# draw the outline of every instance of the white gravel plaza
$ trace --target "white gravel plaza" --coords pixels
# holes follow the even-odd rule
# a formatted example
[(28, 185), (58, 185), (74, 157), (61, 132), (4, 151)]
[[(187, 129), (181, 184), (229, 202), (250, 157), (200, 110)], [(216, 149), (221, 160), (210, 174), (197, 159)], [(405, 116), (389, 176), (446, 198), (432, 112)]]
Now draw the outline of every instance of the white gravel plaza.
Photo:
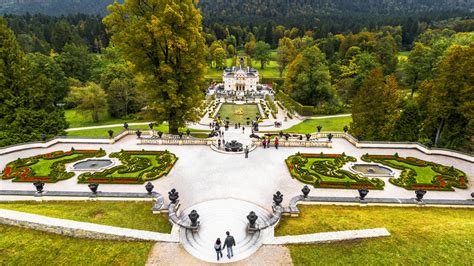
[[(474, 183), (474, 167), (473, 163), (451, 157), (435, 155), (428, 155), (413, 149), (358, 149), (344, 139), (333, 139), (333, 148), (321, 148), (281, 147), (277, 150), (273, 147), (269, 149), (258, 148), (249, 154), (249, 158), (245, 159), (243, 155), (222, 154), (214, 151), (208, 146), (137, 145), (136, 136), (128, 136), (114, 144), (58, 144), (48, 148), (29, 149), (15, 152), (0, 156), (0, 168), (3, 169), (7, 163), (21, 157), (26, 157), (58, 150), (83, 149), (96, 149), (103, 148), (108, 153), (123, 150), (168, 150), (176, 154), (179, 159), (169, 175), (152, 182), (155, 186), (155, 190), (167, 197), (167, 192), (175, 187), (179, 192), (182, 207), (186, 208), (205, 201), (230, 198), (248, 201), (258, 205), (270, 211), (272, 203), (272, 195), (279, 189), (284, 195), (283, 205), (287, 206), (289, 200), (294, 196), (299, 195), (303, 184), (296, 180), (292, 179), (284, 162), (287, 157), (297, 152), (314, 153), (340, 153), (344, 152), (348, 155), (356, 157), (360, 162), (360, 156), (366, 153), (375, 154), (393, 154), (397, 151), (400, 156), (410, 156), (447, 165), (453, 165), (466, 173), (470, 184)], [(370, 192), (368, 197), (395, 198), (413, 198), (415, 192), (391, 185), (386, 178), (385, 190), (378, 191), (374, 190)], [(64, 191), (89, 191), (87, 184), (78, 184), (76, 177), (67, 180), (45, 185), (45, 190)], [(454, 192), (429, 191), (425, 197), (429, 199), (468, 199), (473, 189), (472, 185), (467, 190), (458, 189)], [(99, 190), (106, 192), (145, 192), (143, 185), (100, 184)], [(337, 189), (312, 189), (310, 195), (319, 196), (358, 196), (357, 190)], [(16, 183), (3, 179), (0, 183), (0, 190), (34, 190), (32, 183)], [(231, 128), (226, 136), (227, 142), (240, 133)], [(246, 132), (244, 136), (248, 136), (250, 132)]]

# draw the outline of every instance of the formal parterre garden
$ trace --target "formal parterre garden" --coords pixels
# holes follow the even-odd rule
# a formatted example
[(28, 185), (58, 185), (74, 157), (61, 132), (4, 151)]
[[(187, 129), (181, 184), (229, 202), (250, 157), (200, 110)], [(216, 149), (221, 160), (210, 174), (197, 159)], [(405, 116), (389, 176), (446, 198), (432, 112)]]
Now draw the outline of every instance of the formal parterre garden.
[(177, 160), (176, 156), (168, 151), (123, 151), (110, 154), (110, 158), (118, 158), (122, 164), (100, 172), (82, 174), (78, 177), (79, 183), (100, 183), (123, 184), (142, 184), (148, 181), (157, 179), (169, 173)]
[(466, 177), (465, 173), (451, 166), (446, 166), (411, 157), (404, 158), (397, 155), (374, 155), (364, 154), (361, 159), (367, 162), (376, 162), (402, 171), (399, 178), (390, 178), (389, 182), (397, 186), (403, 187), (409, 190), (425, 189), (426, 190), (434, 190), (453, 191), (455, 188), (466, 189), (468, 185), (468, 180)]
[(261, 116), (260, 112), (256, 104), (234, 104), (224, 103), (221, 107), (218, 112), (218, 116), (221, 116), (221, 120), (229, 118), (230, 123), (237, 123), (246, 124), (247, 121), (255, 120), (256, 116)]
[(341, 154), (308, 154), (298, 153), (287, 158), (286, 163), (290, 172), (292, 177), (304, 183), (312, 185), (317, 188), (344, 188), (351, 189), (358, 188), (383, 189), (385, 183), (380, 179), (363, 177), (340, 168), (348, 162), (355, 162), (356, 158)]
[(106, 155), (106, 153), (103, 149), (97, 150), (78, 150), (72, 149), (66, 152), (62, 151), (56, 151), (27, 158), (20, 158), (7, 164), (3, 172), (2, 179), (11, 179), (15, 182), (33, 182), (40, 181), (49, 183), (53, 183), (73, 177), (74, 173), (66, 171), (65, 164), (74, 162), (88, 158), (97, 157), (102, 157)]

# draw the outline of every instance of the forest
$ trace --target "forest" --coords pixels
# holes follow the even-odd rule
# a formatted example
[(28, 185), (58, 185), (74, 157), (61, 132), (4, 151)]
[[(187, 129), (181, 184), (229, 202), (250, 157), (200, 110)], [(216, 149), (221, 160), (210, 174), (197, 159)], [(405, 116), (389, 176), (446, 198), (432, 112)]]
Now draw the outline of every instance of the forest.
[[(440, 11), (449, 8), (448, 2), (459, 8), (470, 4), (465, 1), (446, 1), (446, 5), (432, 6), (430, 1), (408, 1), (406, 6), (396, 6), (401, 1), (383, 1), (385, 5), (370, 5), (371, 1), (357, 7), (347, 1), (279, 1), (234, 1), (201, 1), (204, 16), (202, 34), (204, 45), (201, 49), (209, 73), (201, 83), (203, 89), (212, 82), (222, 69), (236, 63), (238, 57), (245, 56), (247, 65), (258, 68), (264, 75), (264, 82), (273, 83), (280, 96), (290, 102), (290, 111), (302, 111), (301, 105), (309, 115), (333, 114), (351, 112), (354, 121), (350, 126), (349, 132), (361, 140), (418, 141), (427, 145), (472, 152), (474, 148), (473, 80), (474, 20), (462, 10)], [(143, 92), (150, 85), (147, 76), (136, 72), (140, 66), (124, 54), (117, 36), (114, 41), (101, 15), (78, 14), (62, 16), (25, 15), (5, 15), (1, 21), (2, 50), (0, 55), (6, 63), (2, 66), (7, 74), (0, 84), (14, 84), (1, 90), (24, 91), (20, 98), (7, 98), (15, 94), (4, 94), (0, 100), (2, 104), (0, 127), (1, 146), (62, 134), (68, 128), (63, 111), (74, 108), (98, 121), (103, 113), (115, 118), (132, 118), (143, 115), (138, 112), (149, 103), (149, 95)], [(305, 23), (305, 12), (319, 13), (331, 19)], [(268, 6), (266, 10), (249, 10), (258, 3)], [(259, 16), (283, 19), (267, 20), (250, 19)], [(197, 118), (196, 113), (189, 113), (186, 118), (192, 121)], [(407, 14), (403, 8), (412, 8), (413, 14)], [(250, 16), (246, 18), (235, 13), (240, 11)], [(337, 14), (337, 10), (344, 10), (349, 15)], [(374, 12), (375, 16), (362, 15), (368, 11)], [(206, 12), (214, 12), (214, 16), (206, 17)], [(210, 2), (216, 2), (212, 7), (205, 7)], [(219, 16), (230, 18), (226, 23)], [(356, 8), (367, 8), (360, 13)], [(286, 13), (281, 7), (290, 7)], [(196, 69), (197, 78), (201, 69)], [(131, 53), (138, 52), (129, 47)]]

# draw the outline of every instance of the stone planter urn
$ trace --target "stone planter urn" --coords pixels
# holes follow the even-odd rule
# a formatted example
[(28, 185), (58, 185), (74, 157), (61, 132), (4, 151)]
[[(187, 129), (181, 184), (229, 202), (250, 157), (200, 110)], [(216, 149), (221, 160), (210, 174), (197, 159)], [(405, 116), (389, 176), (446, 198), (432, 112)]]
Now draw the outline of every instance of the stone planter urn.
[(247, 217), (247, 218), (249, 222), (249, 228), (254, 229), (256, 228), (256, 221), (258, 218), (258, 217), (255, 213), (254, 211), (251, 211)]
[(470, 194), (472, 198), (471, 200), (474, 200), (474, 192), (473, 192)]
[(35, 186), (37, 193), (42, 193), (44, 188), (44, 184), (46, 183), (39, 181), (36, 182), (32, 184)]
[(192, 210), (188, 216), (191, 222), (191, 226), (194, 227), (198, 226), (197, 225), (198, 220), (199, 216), (199, 215), (196, 210)]
[(148, 182), (145, 186), (146, 191), (147, 189), (148, 194), (152, 194), (152, 193), (154, 186), (151, 182)]
[(108, 130), (108, 132), (109, 138), (113, 138), (114, 131), (110, 130)]
[(141, 138), (142, 132), (139, 130), (137, 130), (136, 133), (137, 138)]
[(93, 194), (97, 194), (97, 189), (98, 191), (99, 184), (96, 183), (92, 183), (88, 185), (89, 188)]
[(307, 198), (310, 192), (310, 190), (308, 186), (306, 184), (301, 191), (302, 191), (304, 198)]
[(283, 198), (283, 193), (282, 195), (280, 191), (277, 191), (276, 194), (273, 195), (273, 200), (276, 206), (280, 206), (281, 202), (282, 204)]
[(427, 192), (428, 191), (420, 189), (415, 191), (416, 196), (416, 200), (419, 202), (421, 202), (424, 196)]
[(123, 126), (124, 128), (124, 129), (128, 130), (129, 125), (128, 124), (126, 121)]
[(311, 137), (311, 134), (306, 134), (306, 140), (309, 141)]
[(365, 200), (365, 198), (369, 192), (370, 191), (366, 188), (360, 188), (358, 189), (359, 195), (359, 199), (361, 200)]
[(168, 191), (169, 196), (169, 200), (170, 200), (172, 204), (176, 204), (177, 201), (179, 197), (179, 193), (173, 188), (169, 193)]

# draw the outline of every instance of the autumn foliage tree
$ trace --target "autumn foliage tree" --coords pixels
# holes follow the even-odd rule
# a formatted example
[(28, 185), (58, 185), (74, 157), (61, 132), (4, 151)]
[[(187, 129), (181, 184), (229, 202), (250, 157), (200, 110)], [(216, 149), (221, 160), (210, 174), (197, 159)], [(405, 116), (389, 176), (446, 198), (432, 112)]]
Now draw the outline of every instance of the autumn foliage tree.
[(398, 116), (398, 106), (399, 98), (395, 76), (389, 76), (385, 81), (381, 67), (377, 68), (370, 72), (364, 81), (359, 91), (353, 101), (352, 112), (353, 122), (351, 125), (351, 133), (357, 137), (366, 140), (385, 140), (390, 139), (390, 135), (393, 129), (393, 126)]
[(177, 134), (179, 127), (185, 126), (186, 121), (193, 121), (198, 119), (199, 113), (197, 109), (201, 103), (204, 94), (203, 86), (206, 67), (205, 54), (206, 49), (205, 40), (202, 34), (201, 16), (200, 12), (195, 6), (197, 0), (128, 0), (123, 4), (115, 3), (109, 7), (110, 14), (103, 20), (112, 35), (112, 41), (120, 50), (123, 56), (135, 65), (135, 72), (141, 74), (145, 79), (142, 85), (146, 92), (148, 92), (149, 106), (158, 122), (168, 121), (170, 133)]

